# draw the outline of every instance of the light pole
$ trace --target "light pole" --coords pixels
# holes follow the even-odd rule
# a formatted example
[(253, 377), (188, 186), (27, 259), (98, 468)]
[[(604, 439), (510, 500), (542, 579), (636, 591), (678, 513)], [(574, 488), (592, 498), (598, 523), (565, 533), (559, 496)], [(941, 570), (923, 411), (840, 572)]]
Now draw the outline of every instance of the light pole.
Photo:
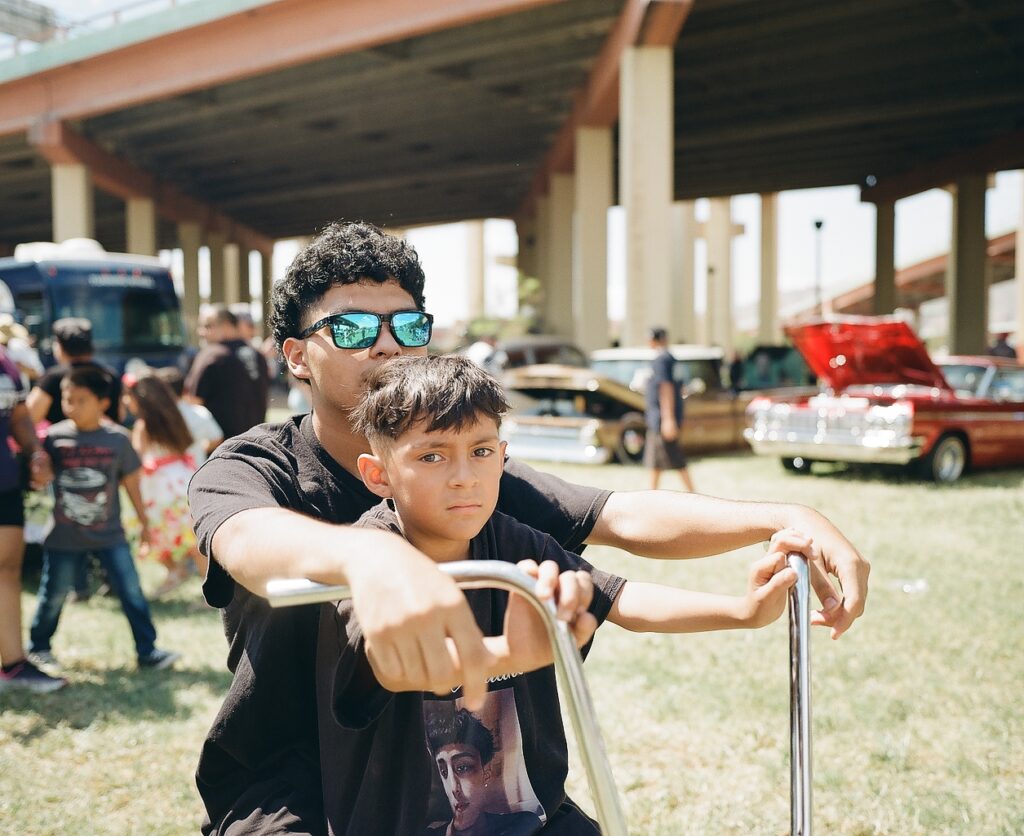
[(814, 226), (816, 231), (815, 236), (815, 306), (820, 317), (824, 312), (822, 298), (822, 294), (821, 257), (822, 253), (821, 246), (821, 232), (824, 222), (822, 219), (814, 219)]

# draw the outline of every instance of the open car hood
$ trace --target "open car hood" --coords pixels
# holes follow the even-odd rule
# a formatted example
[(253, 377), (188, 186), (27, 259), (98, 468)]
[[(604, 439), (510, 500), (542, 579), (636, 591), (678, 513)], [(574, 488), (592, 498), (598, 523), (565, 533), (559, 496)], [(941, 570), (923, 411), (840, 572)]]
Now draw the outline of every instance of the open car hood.
[(912, 384), (950, 389), (939, 368), (931, 360), (924, 346), (905, 321), (888, 317), (847, 317), (828, 321), (819, 321), (788, 327), (785, 332), (820, 381), (836, 391), (856, 384)]

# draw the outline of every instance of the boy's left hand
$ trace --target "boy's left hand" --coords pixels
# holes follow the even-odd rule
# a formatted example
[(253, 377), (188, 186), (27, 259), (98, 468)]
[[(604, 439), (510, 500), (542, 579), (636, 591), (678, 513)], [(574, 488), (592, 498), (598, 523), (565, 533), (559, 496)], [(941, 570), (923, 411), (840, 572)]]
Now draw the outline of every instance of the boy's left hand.
[(767, 555), (757, 561), (752, 565), (748, 581), (748, 590), (746, 598), (747, 618), (750, 627), (761, 627), (773, 622), (781, 615), (786, 606), (789, 588), (796, 584), (797, 574), (788, 564), (787, 556), (791, 549), (781, 548), (773, 542)]
[[(518, 568), (537, 580), (536, 593), (542, 601), (552, 600), (556, 603), (557, 617), (568, 625), (578, 646), (582, 647), (591, 639), (597, 627), (596, 618), (587, 611), (593, 598), (593, 583), (589, 574), (582, 571), (567, 571), (560, 574), (555, 561), (546, 561), (539, 565), (534, 560), (524, 560), (516, 564)], [(535, 670), (553, 663), (553, 650), (543, 621), (532, 605), (521, 596), (511, 592), (506, 612), (503, 637), (507, 645), (508, 663), (511, 669), (522, 671)]]

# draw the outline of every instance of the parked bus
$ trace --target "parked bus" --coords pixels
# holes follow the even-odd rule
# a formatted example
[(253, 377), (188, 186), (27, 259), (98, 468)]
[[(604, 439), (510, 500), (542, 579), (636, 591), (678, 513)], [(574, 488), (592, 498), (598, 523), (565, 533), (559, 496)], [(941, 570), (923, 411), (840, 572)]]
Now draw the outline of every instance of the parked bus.
[[(185, 369), (187, 362), (187, 342), (180, 304), (169, 270), (155, 257), (105, 252), (97, 242), (87, 239), (75, 239), (59, 244), (44, 242), (17, 245), (13, 257), (0, 259), (0, 282), (12, 296), (15, 317), (33, 334), (42, 362), (47, 366), (54, 364), (51, 328), (54, 321), (68, 316), (83, 317), (92, 322), (94, 348), (97, 359), (121, 371), (135, 357), (153, 367), (175, 365)], [(0, 288), (0, 299), (8, 296)]]

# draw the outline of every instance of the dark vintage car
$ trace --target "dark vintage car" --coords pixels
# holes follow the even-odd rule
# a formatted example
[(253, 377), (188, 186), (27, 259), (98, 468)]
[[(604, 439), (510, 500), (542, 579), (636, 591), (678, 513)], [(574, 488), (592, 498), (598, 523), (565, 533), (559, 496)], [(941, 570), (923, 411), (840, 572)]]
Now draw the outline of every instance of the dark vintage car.
[[(502, 379), (512, 402), (513, 414), (503, 422), (502, 431), (512, 455), (523, 458), (580, 463), (641, 462), (646, 438), (644, 415), (646, 381), (655, 352), (646, 348), (629, 349), (621, 348), (592, 352), (590, 369), (557, 365), (539, 365), (509, 370)], [(720, 349), (685, 345), (669, 347), (675, 359), (673, 373), (686, 389), (686, 408), (681, 444), (690, 453), (743, 447), (744, 408), (752, 396), (742, 393), (738, 396), (722, 386), (719, 372), (722, 356)]]
[(955, 482), (967, 469), (1024, 464), (1024, 367), (1012, 361), (988, 356), (947, 357), (935, 363), (906, 322), (890, 317), (852, 317), (795, 326), (786, 331), (824, 388), (811, 397), (757, 397), (748, 405), (746, 437), (756, 454), (778, 456), (787, 470), (808, 471), (813, 462), (858, 462), (911, 466), (924, 476), (941, 483)]

